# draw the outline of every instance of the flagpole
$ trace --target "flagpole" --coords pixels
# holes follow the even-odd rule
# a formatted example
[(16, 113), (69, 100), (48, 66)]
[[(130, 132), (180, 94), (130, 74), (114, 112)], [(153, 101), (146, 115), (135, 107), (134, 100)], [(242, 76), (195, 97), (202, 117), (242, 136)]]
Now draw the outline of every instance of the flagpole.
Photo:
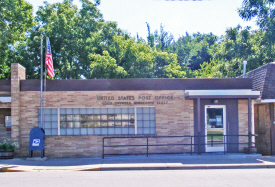
[(43, 52), (42, 45), (43, 40), (43, 36), (41, 33), (40, 38), (40, 50), (41, 48), (40, 52), (41, 66), (40, 81), (40, 102), (41, 106), (40, 115), (42, 129), (44, 126), (43, 121), (44, 123), (43, 114), (43, 57), (41, 56), (43, 56), (42, 52), (43, 54), (42, 50)]
[[(46, 93), (46, 86), (47, 72), (47, 67), (45, 64), (45, 70), (44, 74), (45, 72), (44, 79), (44, 90)], [(46, 37), (46, 44), (45, 57), (47, 56), (48, 41), (48, 37)], [(46, 103), (46, 98), (45, 101)], [(44, 129), (44, 126), (43, 127)]]
[[(45, 75), (43, 76), (45, 76), (44, 81), (45, 79), (44, 84), (44, 91), (46, 91), (46, 85), (47, 71), (47, 67), (45, 64), (45, 73), (44, 71)], [(48, 40), (49, 40), (47, 36), (46, 39), (46, 44), (45, 57), (47, 56)]]

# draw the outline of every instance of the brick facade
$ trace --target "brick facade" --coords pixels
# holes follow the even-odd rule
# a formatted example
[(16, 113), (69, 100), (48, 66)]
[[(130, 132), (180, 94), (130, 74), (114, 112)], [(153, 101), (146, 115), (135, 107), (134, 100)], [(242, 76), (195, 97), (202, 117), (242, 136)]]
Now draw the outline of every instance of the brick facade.
[[(56, 90), (44, 92), (44, 99), (43, 104), (45, 108), (108, 108), (141, 107), (155, 107), (156, 134), (149, 135), (148, 144), (156, 144), (160, 145), (173, 144), (191, 143), (191, 139), (179, 137), (164, 139), (157, 138), (160, 136), (195, 136), (194, 115), (194, 101), (185, 99), (185, 93), (184, 89), (166, 90), (142, 90), (142, 88), (132, 91), (126, 90), (120, 91), (116, 90), (100, 91), (91, 90), (83, 91), (60, 91)], [(11, 107), (10, 112), (12, 116), (12, 140), (20, 142), (20, 146), (16, 153), (17, 156), (26, 157), (29, 152), (29, 134), (31, 129), (38, 126), (38, 112), (40, 108), (40, 91), (36, 90), (32, 91), (28, 90), (20, 91), (20, 80), (25, 80), (25, 70), (20, 64), (12, 64), (11, 85), (11, 95), (12, 101), (10, 106), (4, 105), (7, 107)], [(95, 157), (102, 156), (102, 147), (103, 137), (108, 137), (108, 135), (84, 135), (78, 136), (46, 136), (45, 143), (45, 156), (50, 157)], [(238, 129), (239, 134), (248, 134), (248, 103), (247, 99), (238, 99)], [(145, 135), (131, 135), (131, 137), (126, 139), (105, 139), (104, 144), (134, 145), (133, 144), (145, 145), (147, 140)], [(190, 146), (179, 145), (173, 146), (149, 147), (149, 152), (159, 153), (190, 152)], [(138, 147), (106, 148), (105, 153), (126, 154), (145, 154), (147, 150), (144, 146)], [(247, 143), (247, 137), (238, 139), (240, 143)], [(245, 146), (238, 147), (242, 153)], [(103, 96), (106, 98), (110, 97), (113, 99), (98, 99)], [(125, 135), (116, 135), (116, 137), (125, 137)], [(127, 98), (122, 99), (118, 99), (122, 96)], [(234, 106), (237, 106), (237, 98)], [(82, 85), (85, 86), (82, 81)]]
[[(156, 136), (173, 136), (194, 135), (193, 104), (193, 100), (184, 100), (184, 91), (105, 91), (97, 92), (93, 91), (89, 92), (85, 91), (81, 91), (77, 92), (47, 92), (43, 94), (45, 99), (44, 106), (46, 108), (85, 108), (130, 107), (136, 107), (155, 106), (156, 112)], [(102, 152), (102, 136), (50, 136), (46, 138), (46, 156), (53, 157), (80, 156), (84, 157), (93, 156), (100, 156)], [(21, 141), (22, 145), (20, 151), (22, 155), (27, 155), (28, 151), (29, 134), (30, 130), (38, 124), (38, 113), (40, 97), (40, 92), (20, 92), (20, 101), (21, 105), (20, 109), (21, 117)], [(126, 106), (111, 104), (113, 105), (104, 105), (102, 100), (97, 100), (97, 96), (112, 96), (117, 99), (120, 96), (133, 96), (136, 100), (128, 100), (125, 102), (132, 102)], [(150, 105), (138, 104), (134, 104), (134, 102), (144, 102), (155, 103)], [(172, 99), (158, 99), (167, 96), (172, 97)], [(112, 103), (121, 102), (120, 100), (112, 100)], [(58, 151), (54, 151), (56, 147), (58, 147)], [(146, 96), (150, 96), (143, 100)], [(153, 141), (160, 141), (158, 140), (150, 140)]]
[[(19, 64), (17, 64), (13, 63), (12, 65), (11, 63), (11, 117), (12, 115), (11, 122), (12, 126), (11, 131), (11, 135), (12, 141), (16, 142), (20, 142), (20, 117), (20, 107), (21, 109), (20, 102), (20, 80), (24, 80), (25, 78), (25, 68)], [(20, 154), (18, 153), (16, 152), (16, 154)]]
[[(246, 99), (247, 100), (241, 99), (243, 100), (238, 100), (238, 105), (239, 123), (239, 135), (248, 135), (248, 100)], [(239, 137), (239, 143), (248, 143), (248, 137), (246, 136), (243, 136)], [(245, 147), (249, 147), (248, 146), (247, 144), (243, 144), (239, 146), (239, 151), (242, 152), (243, 152)]]

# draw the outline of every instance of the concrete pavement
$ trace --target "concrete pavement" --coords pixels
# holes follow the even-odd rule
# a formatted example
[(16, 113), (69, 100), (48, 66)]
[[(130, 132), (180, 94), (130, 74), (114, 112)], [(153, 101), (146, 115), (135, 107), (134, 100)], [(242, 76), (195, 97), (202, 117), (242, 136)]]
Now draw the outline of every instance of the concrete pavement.
[(0, 160), (0, 166), (1, 172), (33, 172), (56, 171), (96, 171), (119, 170), (164, 170), (187, 169), (220, 169), (253, 168), (275, 168), (275, 156), (262, 156), (258, 154), (224, 154), (226, 155), (214, 153), (216, 154), (188, 155), (185, 154), (181, 155), (149, 155), (149, 157), (143, 156), (123, 156), (99, 158), (51, 158), (47, 159), (35, 158), (30, 159), (24, 158), (19, 158)]

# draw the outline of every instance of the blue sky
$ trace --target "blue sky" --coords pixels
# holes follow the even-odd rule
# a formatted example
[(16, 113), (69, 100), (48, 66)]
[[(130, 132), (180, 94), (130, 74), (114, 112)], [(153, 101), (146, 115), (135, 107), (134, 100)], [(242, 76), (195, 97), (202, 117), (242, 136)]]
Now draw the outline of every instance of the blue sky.
[[(98, 7), (103, 15), (103, 18), (107, 21), (114, 21), (118, 23), (118, 27), (134, 36), (138, 35), (145, 39), (148, 35), (146, 23), (147, 21), (150, 25), (152, 33), (157, 29), (159, 30), (161, 23), (164, 27), (164, 30), (169, 32), (174, 35), (175, 40), (176, 39), (187, 32), (190, 33), (198, 32), (203, 33), (212, 33), (218, 36), (224, 35), (226, 28), (235, 27), (239, 24), (243, 27), (250, 26), (254, 29), (259, 28), (255, 25), (255, 21), (245, 22), (239, 16), (237, 12), (237, 8), (241, 7), (242, 0), (212, 0), (194, 1), (160, 0), (101, 0), (100, 6)], [(25, 0), (32, 4), (35, 12), (39, 6), (43, 5), (43, 0)], [(64, 0), (49, 0), (46, 2), (51, 3), (61, 2)], [(73, 0), (73, 3), (79, 7), (81, 7), (79, 0)]]

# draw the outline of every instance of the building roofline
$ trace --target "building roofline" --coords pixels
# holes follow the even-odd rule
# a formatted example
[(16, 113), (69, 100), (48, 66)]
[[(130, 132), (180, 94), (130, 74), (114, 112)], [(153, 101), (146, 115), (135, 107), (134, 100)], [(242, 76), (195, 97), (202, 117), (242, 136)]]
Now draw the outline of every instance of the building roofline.
[[(46, 87), (46, 91), (110, 91), (143, 90), (187, 90), (185, 89), (194, 90), (205, 90), (238, 89), (252, 89), (252, 79), (247, 78), (243, 79), (237, 78), (226, 78), (222, 79), (106, 79), (72, 80), (47, 80)], [(40, 91), (40, 80), (21, 80), (20, 83), (21, 86), (20, 91)]]

